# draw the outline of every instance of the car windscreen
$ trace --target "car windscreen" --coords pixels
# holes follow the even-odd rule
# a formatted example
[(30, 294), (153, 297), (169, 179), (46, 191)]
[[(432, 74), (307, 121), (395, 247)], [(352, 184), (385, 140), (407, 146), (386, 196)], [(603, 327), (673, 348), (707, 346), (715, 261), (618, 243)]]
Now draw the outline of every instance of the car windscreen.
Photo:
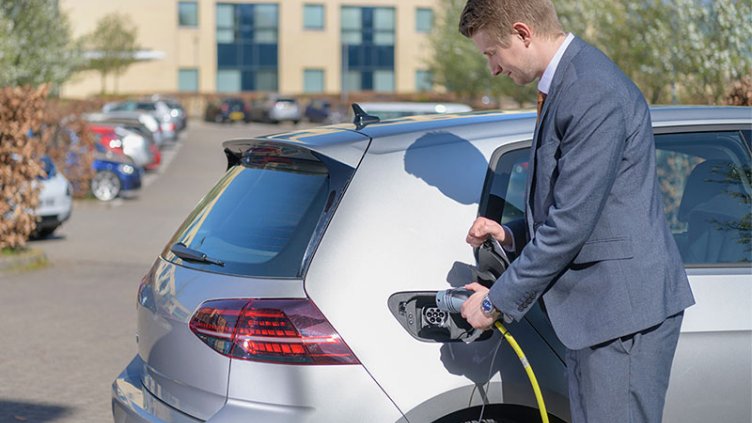
[(250, 156), (231, 168), (189, 216), (165, 250), (164, 257), (173, 263), (181, 260), (169, 250), (176, 242), (204, 254), (214, 262), (191, 260), (182, 260), (182, 265), (218, 273), (263, 277), (288, 278), (302, 276), (305, 253), (317, 226), (322, 217), (329, 194), (330, 177), (327, 167), (318, 160), (264, 156)]

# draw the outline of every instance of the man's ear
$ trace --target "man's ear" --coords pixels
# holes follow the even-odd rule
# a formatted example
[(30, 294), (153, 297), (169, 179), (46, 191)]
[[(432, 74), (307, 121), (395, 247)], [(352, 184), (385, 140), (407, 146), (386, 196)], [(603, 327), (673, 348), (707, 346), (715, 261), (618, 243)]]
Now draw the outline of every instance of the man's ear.
[(513, 36), (516, 36), (522, 40), (526, 47), (529, 46), (532, 39), (533, 33), (532, 29), (526, 24), (522, 22), (517, 22), (512, 25)]

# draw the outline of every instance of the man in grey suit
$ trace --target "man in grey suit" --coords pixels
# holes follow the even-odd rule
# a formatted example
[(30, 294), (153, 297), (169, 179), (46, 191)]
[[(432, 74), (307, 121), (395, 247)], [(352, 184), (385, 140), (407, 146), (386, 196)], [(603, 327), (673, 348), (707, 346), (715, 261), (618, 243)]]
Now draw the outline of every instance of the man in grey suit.
[(462, 307), (462, 314), (475, 328), (488, 328), (502, 314), (519, 321), (538, 298), (566, 349), (571, 411), (574, 422), (660, 422), (672, 363), (684, 310), (695, 302), (678, 251), (665, 219), (655, 168), (655, 151), (648, 105), (640, 91), (604, 54), (575, 36), (563, 32), (551, 0), (469, 0), (461, 16), (460, 30), (486, 56), (492, 74), (507, 76), (520, 85), (539, 79), (539, 116), (530, 157), (525, 219), (504, 225), (479, 216), (470, 229), (466, 241), (476, 247), (491, 235), (517, 258), (489, 290), (475, 282), (466, 286), (476, 292)]

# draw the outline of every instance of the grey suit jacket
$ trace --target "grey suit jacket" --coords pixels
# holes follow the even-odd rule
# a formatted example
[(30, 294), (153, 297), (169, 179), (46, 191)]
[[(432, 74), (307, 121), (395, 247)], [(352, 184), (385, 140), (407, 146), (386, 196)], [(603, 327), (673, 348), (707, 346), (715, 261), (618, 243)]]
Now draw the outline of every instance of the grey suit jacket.
[(541, 295), (555, 332), (568, 349), (580, 349), (648, 328), (693, 304), (694, 300), (677, 247), (665, 219), (655, 168), (655, 148), (648, 106), (639, 89), (603, 53), (576, 37), (566, 50), (556, 71), (536, 129), (530, 159), (526, 219), (510, 224), (518, 250), (518, 257), (492, 287), (489, 296), (497, 308), (519, 321)]

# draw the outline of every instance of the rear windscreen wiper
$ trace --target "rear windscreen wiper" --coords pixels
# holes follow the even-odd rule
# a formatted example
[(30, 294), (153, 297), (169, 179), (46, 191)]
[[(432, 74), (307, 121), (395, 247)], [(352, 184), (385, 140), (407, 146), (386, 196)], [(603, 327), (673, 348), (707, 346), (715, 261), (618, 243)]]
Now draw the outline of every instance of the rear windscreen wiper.
[(215, 264), (220, 266), (224, 266), (224, 263), (222, 261), (215, 259), (209, 257), (201, 251), (189, 248), (181, 242), (177, 242), (173, 244), (170, 250), (177, 256), (185, 260), (201, 262)]

